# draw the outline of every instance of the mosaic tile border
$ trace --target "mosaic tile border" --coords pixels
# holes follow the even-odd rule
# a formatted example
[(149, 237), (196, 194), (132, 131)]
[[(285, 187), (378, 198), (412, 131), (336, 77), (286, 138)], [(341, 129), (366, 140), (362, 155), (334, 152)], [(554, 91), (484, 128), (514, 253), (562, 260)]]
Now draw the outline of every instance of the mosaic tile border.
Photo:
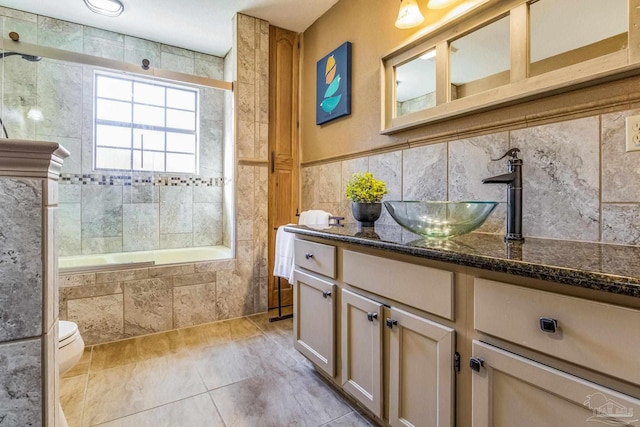
[(61, 174), (60, 179), (60, 184), (83, 185), (127, 186), (193, 186), (222, 187), (231, 183), (229, 178), (207, 178), (195, 177), (173, 176), (141, 176), (113, 175), (83, 174)]

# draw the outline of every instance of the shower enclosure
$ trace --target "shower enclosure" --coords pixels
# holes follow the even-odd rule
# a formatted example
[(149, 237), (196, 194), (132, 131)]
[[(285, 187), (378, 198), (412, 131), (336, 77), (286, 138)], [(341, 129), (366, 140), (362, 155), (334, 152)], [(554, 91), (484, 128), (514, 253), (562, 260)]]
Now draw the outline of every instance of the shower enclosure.
[(35, 51), (51, 55), (34, 55), (30, 53), (5, 50), (0, 57), (2, 68), (2, 136), (17, 139), (51, 140), (58, 142), (71, 152), (62, 169), (59, 190), (60, 268), (68, 271), (98, 266), (168, 264), (232, 257), (232, 232), (224, 212), (231, 212), (232, 201), (224, 199), (224, 187), (232, 185), (233, 172), (224, 171), (225, 144), (233, 140), (226, 132), (231, 132), (227, 115), (231, 113), (231, 85), (223, 81), (223, 58), (198, 54), (200, 59), (219, 80), (192, 75), (194, 67), (175, 72), (142, 68), (120, 62), (94, 58), (88, 55), (76, 55), (70, 61), (56, 49), (36, 47)]

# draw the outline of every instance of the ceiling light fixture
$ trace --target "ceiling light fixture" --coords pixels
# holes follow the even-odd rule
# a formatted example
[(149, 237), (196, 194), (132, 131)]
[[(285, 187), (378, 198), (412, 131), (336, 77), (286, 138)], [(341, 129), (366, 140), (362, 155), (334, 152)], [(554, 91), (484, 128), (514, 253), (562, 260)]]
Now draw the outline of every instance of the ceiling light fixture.
[(424, 18), (420, 11), (416, 0), (401, 0), (401, 3), (397, 19), (395, 23), (396, 28), (405, 29), (414, 27), (420, 24), (424, 21)]
[(119, 0), (84, 0), (87, 7), (93, 12), (103, 15), (111, 17), (117, 17), (124, 11), (124, 7), (123, 3)]
[(454, 3), (457, 0), (429, 0), (427, 7), (430, 9), (442, 9), (447, 7)]

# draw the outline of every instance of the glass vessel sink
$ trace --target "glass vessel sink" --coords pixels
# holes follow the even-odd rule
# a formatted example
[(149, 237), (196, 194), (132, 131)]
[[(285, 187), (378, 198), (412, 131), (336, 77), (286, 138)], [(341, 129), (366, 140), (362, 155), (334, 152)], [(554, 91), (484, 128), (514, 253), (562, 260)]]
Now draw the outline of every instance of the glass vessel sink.
[(404, 228), (427, 238), (446, 238), (471, 232), (481, 226), (498, 204), (497, 202), (481, 201), (462, 201), (458, 202), (438, 201), (384, 201), (384, 205), (395, 221)]

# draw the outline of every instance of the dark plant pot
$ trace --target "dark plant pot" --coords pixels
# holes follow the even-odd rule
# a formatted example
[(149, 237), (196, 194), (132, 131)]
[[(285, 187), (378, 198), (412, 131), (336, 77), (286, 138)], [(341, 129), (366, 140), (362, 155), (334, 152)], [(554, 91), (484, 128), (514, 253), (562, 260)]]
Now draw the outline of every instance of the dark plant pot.
[(373, 227), (376, 220), (380, 217), (382, 210), (382, 203), (352, 203), (352, 213), (355, 219), (359, 222), (362, 227)]

